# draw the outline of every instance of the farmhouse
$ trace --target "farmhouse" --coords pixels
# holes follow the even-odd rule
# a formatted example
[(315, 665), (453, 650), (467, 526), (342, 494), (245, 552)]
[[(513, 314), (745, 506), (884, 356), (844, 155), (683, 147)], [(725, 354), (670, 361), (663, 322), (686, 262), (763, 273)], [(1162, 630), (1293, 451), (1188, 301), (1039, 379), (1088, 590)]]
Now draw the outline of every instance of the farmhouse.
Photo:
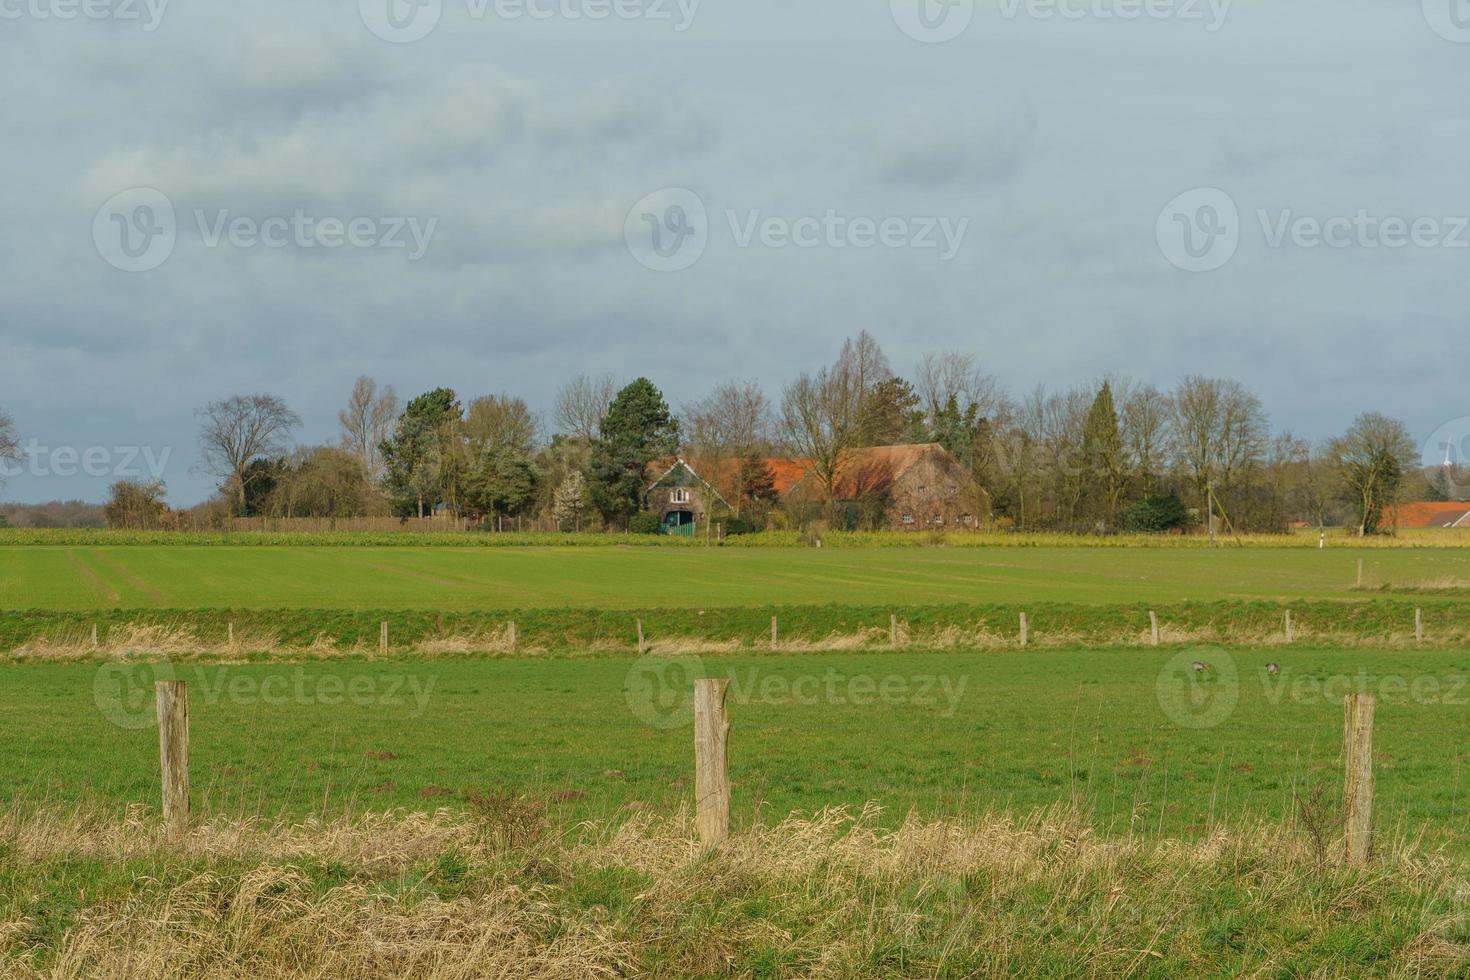
[[(848, 529), (924, 530), (980, 527), (990, 519), (990, 498), (958, 460), (938, 443), (873, 447), (853, 450), (843, 456), (832, 484), (838, 523)], [(799, 467), (773, 466), (778, 475), (778, 489), (785, 499), (816, 505), (825, 505), (825, 487), (804, 461), (778, 461), (783, 464), (800, 463)], [(797, 469), (800, 475), (787, 487), (781, 486), (780, 475)]]
[(1383, 514), (1383, 524), (1392, 525), (1397, 515), (1397, 526), (1408, 529), (1423, 528), (1470, 528), (1470, 502), (1412, 502), (1398, 505), (1396, 516), (1392, 508)]
[[(837, 523), (847, 529), (919, 530), (980, 527), (990, 519), (990, 498), (955, 457), (937, 443), (862, 448), (846, 452), (832, 484)], [(707, 515), (731, 508), (726, 498), (681, 458), (667, 465), (645, 493), (645, 509), (659, 516), (663, 533), (692, 534), (696, 523), (704, 523)], [(782, 505), (790, 512), (820, 516), (827, 506), (826, 489), (807, 459), (769, 458), (763, 460)], [(736, 460), (720, 460), (717, 480), (734, 472)]]
[(662, 534), (693, 535), (697, 524), (704, 524), (717, 505), (729, 510), (729, 505), (719, 491), (702, 479), (686, 461), (679, 457), (672, 463), (645, 492), (645, 510), (659, 516)]

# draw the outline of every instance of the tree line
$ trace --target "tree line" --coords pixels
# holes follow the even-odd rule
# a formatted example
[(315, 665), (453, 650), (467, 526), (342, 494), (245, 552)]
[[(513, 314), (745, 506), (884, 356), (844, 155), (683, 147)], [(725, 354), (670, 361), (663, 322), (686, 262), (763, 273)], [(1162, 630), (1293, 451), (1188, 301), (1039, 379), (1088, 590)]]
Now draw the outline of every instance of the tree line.
[[(650, 529), (640, 508), (653, 463), (682, 455), (723, 497), (721, 518), (735, 530), (832, 520), (843, 461), (855, 448), (936, 442), (950, 452), (990, 496), (992, 527), (1079, 532), (1284, 531), (1294, 524), (1343, 525), (1367, 535), (1392, 524), (1392, 505), (1404, 499), (1444, 499), (1465, 482), (1440, 467), (1422, 467), (1417, 446), (1403, 423), (1372, 411), (1360, 415), (1337, 437), (1316, 442), (1273, 429), (1261, 400), (1239, 381), (1190, 375), (1168, 390), (1115, 375), (1065, 388), (1011, 393), (966, 351), (934, 352), (920, 358), (910, 378), (898, 375), (878, 342), (865, 331), (845, 342), (831, 363), (801, 374), (772, 399), (757, 381), (726, 382), (675, 411), (646, 377), (620, 386), (611, 375), (579, 375), (560, 386), (550, 418), (540, 418), (516, 395), (490, 393), (465, 401), (452, 389), (438, 387), (401, 404), (393, 388), (360, 377), (339, 414), (340, 436), (335, 445), (295, 446), (290, 438), (303, 421), (283, 400), (271, 395), (240, 395), (212, 402), (199, 410), (201, 464), (220, 480), (219, 494), (191, 514), (194, 525), (231, 517), (444, 517), (492, 527), (518, 526), (549, 530)], [(107, 520), (125, 526), (156, 526), (167, 512), (162, 485), (124, 482), (114, 486)], [(818, 503), (798, 506), (776, 498), (769, 458), (802, 459)], [(0, 454), (16, 445), (13, 426), (0, 415)]]

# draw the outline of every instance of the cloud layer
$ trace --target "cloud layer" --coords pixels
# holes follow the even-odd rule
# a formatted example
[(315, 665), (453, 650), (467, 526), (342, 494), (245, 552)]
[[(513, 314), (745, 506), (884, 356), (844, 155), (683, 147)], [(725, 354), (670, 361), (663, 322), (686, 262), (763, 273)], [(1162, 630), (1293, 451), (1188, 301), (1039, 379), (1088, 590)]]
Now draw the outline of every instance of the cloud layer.
[[(1315, 0), (1281, 4), (1236, 0), (1215, 26), (1184, 15), (1207, 4), (1152, 5), (1169, 16), (1120, 19), (1126, 0), (982, 3), (961, 34), (940, 45), (917, 40), (906, 3), (772, 0), (488, 3), (442, 0), (435, 29), (411, 45), (375, 36), (375, 2), (168, 4), (150, 31), (144, 4), (112, 0), (117, 17), (58, 19), (59, 0), (30, 0), (0, 9), (7, 173), (0, 187), (0, 403), (41, 446), (172, 448), (166, 475), (175, 504), (206, 496), (211, 481), (194, 471), (194, 407), (235, 391), (281, 394), (308, 419), (303, 440), (334, 439), (335, 415), (358, 373), (373, 374), (407, 395), (444, 383), (467, 395), (510, 390), (545, 410), (565, 376), (587, 370), (650, 375), (677, 404), (730, 377), (759, 377), (774, 393), (797, 372), (829, 359), (846, 335), (868, 328), (902, 369), (933, 348), (970, 348), (1015, 391), (1123, 372), (1166, 386), (1191, 372), (1236, 376), (1261, 393), (1278, 425), (1326, 436), (1369, 408), (1401, 416), (1424, 435), (1470, 410), (1455, 349), (1467, 331), (1470, 250), (1449, 242), (1401, 247), (1274, 245), (1268, 230), (1282, 220), (1434, 218), (1444, 232), (1470, 210), (1463, 169), (1470, 145), (1470, 47), (1426, 4)], [(1193, 188), (1220, 188), (1239, 212), (1229, 260), (1206, 274), (1181, 271), (1159, 240), (1161, 208)], [(680, 272), (652, 272), (629, 253), (628, 226), (651, 228), (629, 209), (661, 188), (688, 189), (706, 212), (697, 259)], [(134, 187), (160, 191), (176, 219), (166, 258), (148, 272), (119, 271), (96, 236), (141, 234), (145, 224), (98, 210)], [(0, 493), (21, 500), (103, 496), (107, 477), (25, 473)], [(846, 230), (811, 246), (734, 232), (755, 218), (797, 232), (832, 215)], [(955, 257), (912, 245), (924, 221), (968, 222)], [(434, 225), (422, 258), (382, 244), (393, 224)], [(259, 233), (294, 220), (315, 230), (274, 248)], [(357, 245), (324, 245), (356, 220), (372, 231)], [(860, 235), (863, 223), (907, 229), (887, 244)], [(258, 237), (211, 236), (232, 222)], [(393, 0), (399, 24), (419, 9)]]

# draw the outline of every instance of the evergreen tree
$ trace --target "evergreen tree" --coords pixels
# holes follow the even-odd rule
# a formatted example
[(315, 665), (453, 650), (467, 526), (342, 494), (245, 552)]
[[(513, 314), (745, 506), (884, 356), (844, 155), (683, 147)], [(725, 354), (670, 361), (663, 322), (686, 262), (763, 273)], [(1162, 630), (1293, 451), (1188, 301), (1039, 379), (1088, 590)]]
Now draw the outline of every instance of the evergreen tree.
[(864, 446), (884, 446), (910, 441), (920, 399), (908, 382), (896, 376), (879, 382), (863, 393), (858, 415), (858, 444)]
[(536, 474), (531, 460), (512, 445), (483, 451), (466, 475), (465, 500), (472, 507), (493, 518), (500, 515), (512, 516), (522, 512), (536, 497)]
[(1087, 511), (1100, 515), (1108, 529), (1114, 528), (1119, 503), (1126, 481), (1126, 464), (1115, 405), (1110, 384), (1104, 381), (1090, 408), (1084, 425), (1081, 457), (1086, 470), (1084, 478), (1087, 493), (1092, 499)]
[(452, 389), (438, 388), (413, 399), (400, 417), (391, 436), (380, 446), (385, 472), (384, 486), (392, 499), (395, 515), (422, 517), (438, 503), (457, 504), (461, 458), (459, 427), (463, 419), (462, 407)]
[(625, 526), (628, 518), (640, 510), (649, 464), (654, 460), (674, 455), (680, 442), (678, 425), (660, 391), (647, 379), (639, 378), (618, 393), (602, 420), (598, 439), (593, 447), (590, 462), (590, 489), (595, 504), (609, 522)]

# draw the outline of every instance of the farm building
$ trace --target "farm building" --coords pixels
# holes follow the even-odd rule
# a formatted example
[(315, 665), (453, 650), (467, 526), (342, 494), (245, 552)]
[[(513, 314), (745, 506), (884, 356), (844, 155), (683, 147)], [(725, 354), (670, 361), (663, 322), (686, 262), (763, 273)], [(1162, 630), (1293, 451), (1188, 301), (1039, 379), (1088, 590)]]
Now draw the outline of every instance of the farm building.
[[(862, 448), (845, 454), (832, 485), (839, 523), (849, 529), (929, 530), (979, 527), (989, 521), (990, 497), (953, 455), (936, 443)], [(788, 486), (780, 486), (780, 474), (790, 475), (794, 467), (774, 465), (783, 499), (804, 501), (812, 505), (825, 504), (825, 490), (807, 465), (801, 464), (798, 477)]]
[(1398, 505), (1396, 515), (1392, 509), (1384, 513), (1383, 524), (1393, 526), (1397, 516), (1397, 527), (1408, 529), (1429, 528), (1470, 528), (1470, 502), (1412, 502)]
[[(953, 456), (937, 443), (874, 447), (852, 450), (844, 456), (833, 486), (838, 522), (846, 528), (909, 530), (979, 527), (989, 521), (989, 496)], [(726, 498), (683, 459), (674, 460), (645, 493), (646, 510), (659, 516), (665, 533), (682, 533), (677, 529), (704, 521), (705, 515), (730, 506)], [(764, 462), (776, 494), (788, 511), (803, 511), (815, 517), (826, 508), (826, 492), (807, 459), (767, 458)], [(717, 465), (717, 482), (729, 483), (737, 461), (723, 459)]]
[(659, 516), (662, 534), (693, 535), (697, 524), (703, 524), (718, 504), (728, 510), (729, 505), (719, 491), (702, 479), (686, 461), (681, 458), (675, 460), (645, 492), (645, 510)]

